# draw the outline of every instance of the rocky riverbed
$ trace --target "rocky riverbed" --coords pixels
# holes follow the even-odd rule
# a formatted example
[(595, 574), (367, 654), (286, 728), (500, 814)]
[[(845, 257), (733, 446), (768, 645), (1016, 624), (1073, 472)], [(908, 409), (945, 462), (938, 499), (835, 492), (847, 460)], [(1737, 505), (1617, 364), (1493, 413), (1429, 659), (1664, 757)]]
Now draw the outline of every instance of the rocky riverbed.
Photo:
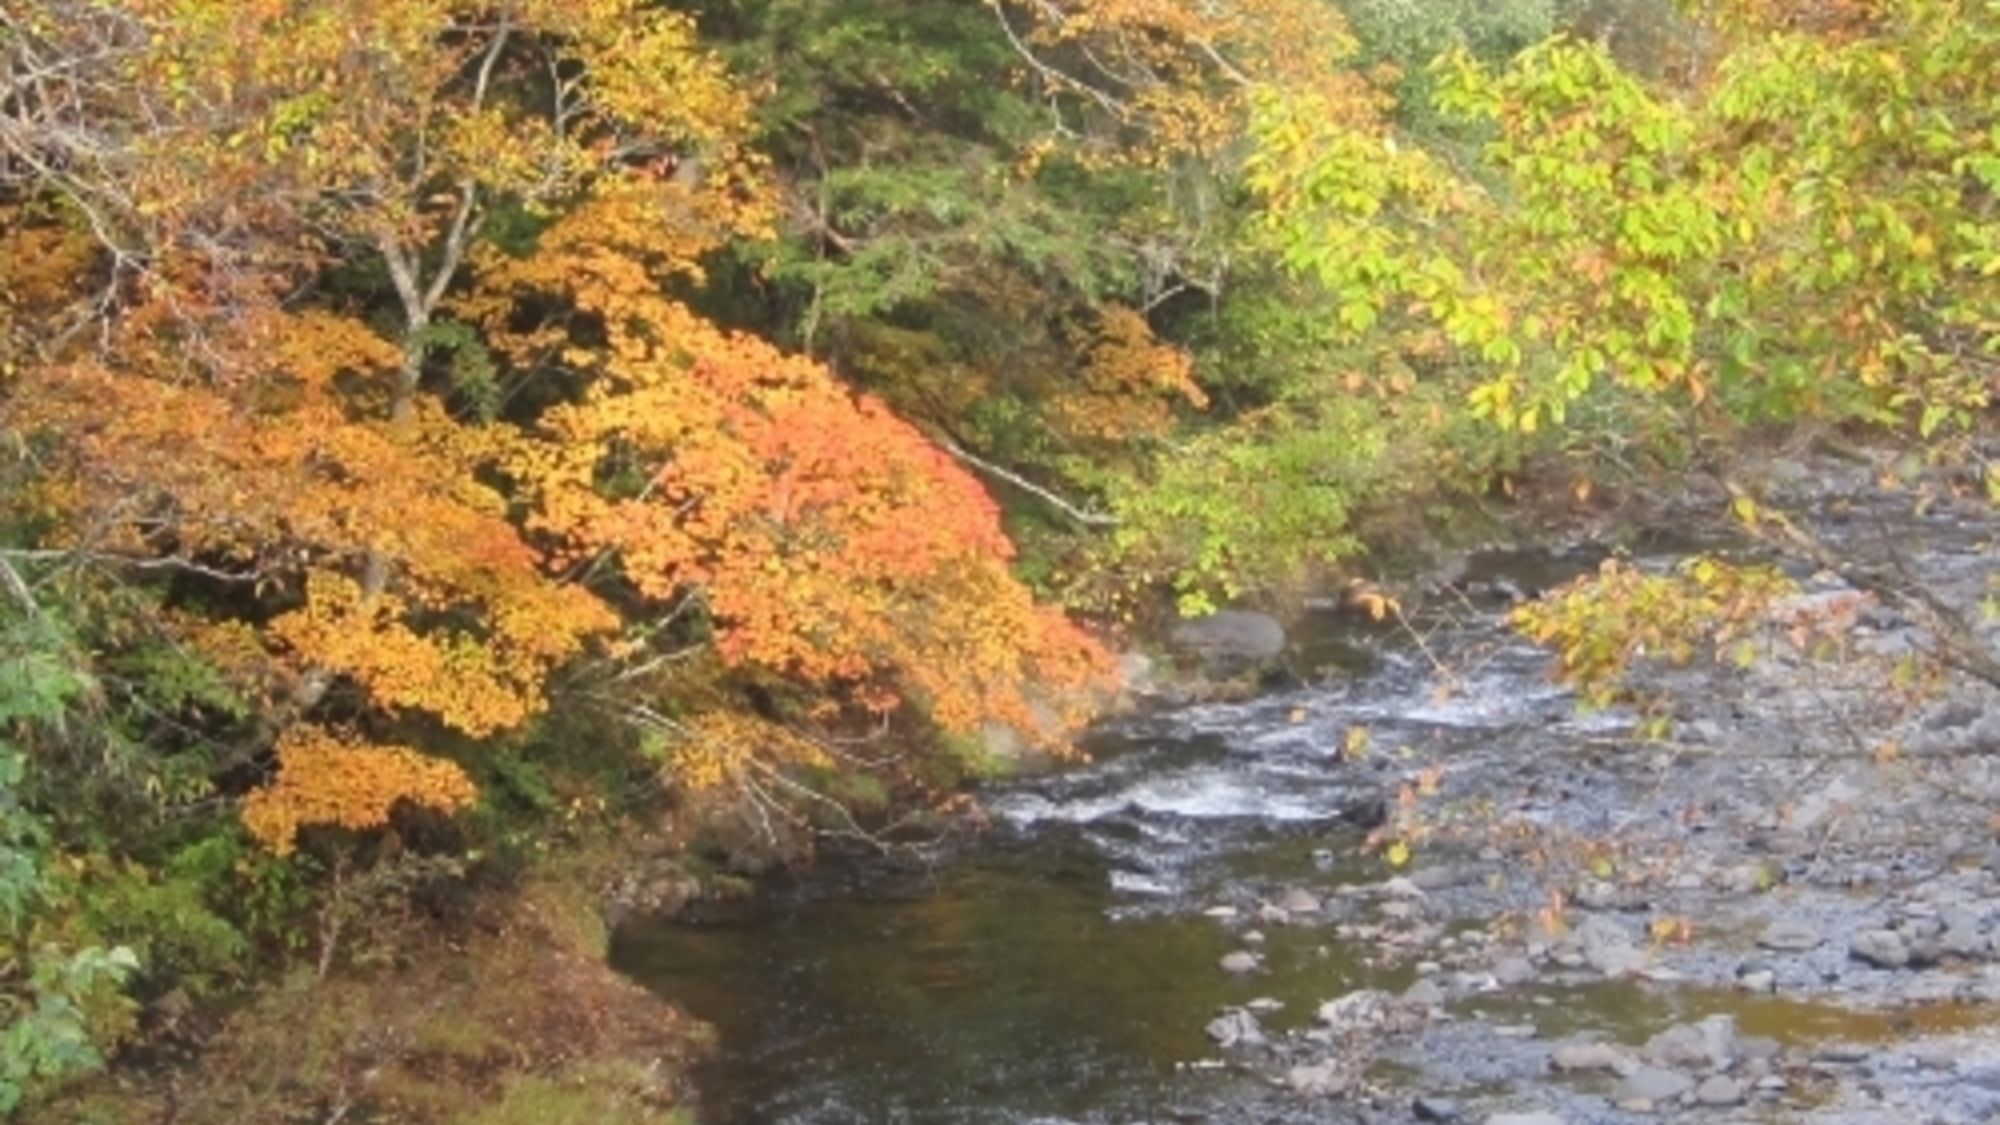
[[(1641, 737), (1633, 711), (1586, 712), (1548, 677), (1549, 657), (1504, 628), (1512, 599), (1596, 566), (1606, 548), (1584, 545), (1477, 559), (1397, 631), (1355, 642), (1356, 622), (1329, 610), (1288, 638), (1298, 684), (1241, 702), (1173, 707), (1115, 724), (1098, 739), (1098, 764), (988, 793), (994, 833), (925, 864), (902, 858), (821, 875), (720, 914), (625, 928), (619, 963), (720, 1026), (724, 1053), (706, 1083), (707, 1122), (1466, 1122), (1511, 1125), (1687, 1120), (1976, 1123), (2000, 1118), (2000, 861), (1992, 817), (2000, 805), (2000, 714), (1991, 690), (1950, 678), (1921, 683), (1902, 660), (1929, 644), (1919, 623), (1836, 579), (1799, 568), (1793, 619), (1843, 623), (1802, 646), (1779, 627), (1747, 665), (1649, 669), (1641, 686), (1672, 715), (1664, 737)], [(1794, 498), (1839, 550), (1888, 559), (1941, 602), (1974, 607), (1985, 594), (1989, 526), (1975, 509), (1876, 488), (1877, 467), (1853, 464), (1793, 473)], [(1632, 564), (1666, 568), (1686, 548), (1639, 544)], [(1409, 859), (1385, 853), (1386, 837), (1410, 841)]]

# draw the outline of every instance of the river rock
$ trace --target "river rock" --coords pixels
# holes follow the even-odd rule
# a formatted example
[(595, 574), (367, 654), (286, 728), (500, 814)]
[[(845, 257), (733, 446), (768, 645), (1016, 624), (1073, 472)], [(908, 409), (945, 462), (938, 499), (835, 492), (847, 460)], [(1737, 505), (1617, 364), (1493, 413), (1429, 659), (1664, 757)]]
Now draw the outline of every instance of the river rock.
[(1246, 950), (1237, 950), (1224, 955), (1218, 962), (1222, 970), (1233, 975), (1243, 975), (1257, 971), (1261, 966), (1261, 960), (1256, 954)]
[(1618, 1098), (1622, 1101), (1645, 1101), (1656, 1105), (1676, 1100), (1695, 1087), (1694, 1080), (1681, 1072), (1655, 1067), (1641, 1068), (1625, 1078), (1619, 1087)]
[(1789, 952), (1804, 952), (1818, 947), (1824, 940), (1820, 931), (1809, 922), (1798, 919), (1780, 919), (1771, 923), (1757, 939), (1760, 946), (1767, 949)]
[(1612, 1045), (1600, 1043), (1572, 1043), (1559, 1046), (1553, 1053), (1550, 1060), (1551, 1067), (1559, 1072), (1574, 1073), (1619, 1070), (1626, 1060), (1625, 1055)]
[(1499, 985), (1510, 987), (1524, 984), (1536, 978), (1536, 970), (1532, 961), (1524, 957), (1506, 957), (1495, 962), (1492, 971), (1492, 976)]
[(1230, 1009), (1209, 1022), (1205, 1028), (1206, 1035), (1224, 1049), (1265, 1045), (1266, 1038), (1262, 1028), (1255, 1016), (1243, 1009)]
[(1330, 1060), (1315, 1064), (1294, 1066), (1286, 1072), (1285, 1083), (1290, 1089), (1301, 1096), (1317, 1098), (1338, 1096), (1351, 1085), (1351, 1080), (1337, 1060)]
[(1254, 664), (1274, 659), (1284, 651), (1287, 639), (1283, 625), (1268, 614), (1241, 610), (1223, 610), (1207, 616), (1180, 621), (1169, 633), (1169, 642), (1172, 647), (1208, 663), (1226, 665)]
[(1643, 1053), (1648, 1060), (1663, 1067), (1721, 1070), (1727, 1067), (1734, 1059), (1736, 1050), (1736, 1030), (1734, 1017), (1725, 1014), (1708, 1017), (1696, 1023), (1678, 1025), (1657, 1034), (1648, 1040)]
[(1726, 1075), (1712, 1075), (1695, 1088), (1695, 1099), (1701, 1105), (1715, 1107), (1728, 1107), (1742, 1104), (1746, 1095), (1742, 1083)]
[(1284, 892), (1276, 902), (1277, 907), (1291, 915), (1319, 915), (1323, 909), (1323, 903), (1319, 897), (1301, 888), (1291, 888)]
[(1757, 969), (1742, 973), (1738, 977), (1739, 986), (1746, 991), (1760, 994), (1776, 992), (1776, 974), (1770, 969)]
[(1644, 966), (1647, 960), (1645, 952), (1636, 946), (1631, 935), (1623, 925), (1606, 915), (1595, 914), (1585, 917), (1573, 934), (1584, 962), (1605, 976), (1616, 977), (1631, 974)]
[(1527, 1113), (1501, 1113), (1490, 1115), (1486, 1120), (1485, 1125), (1565, 1125), (1564, 1119), (1556, 1114), (1544, 1112), (1529, 1112)]
[(1434, 1009), (1442, 1007), (1446, 1000), (1445, 993), (1436, 982), (1429, 979), (1420, 979), (1411, 985), (1402, 995), (1400, 999), (1404, 1004)]
[(1972, 926), (1961, 925), (1948, 927), (1938, 939), (1944, 953), (1964, 959), (1974, 959), (1986, 957), (1990, 947), (1990, 940), (1987, 934)]
[(1913, 968), (1926, 968), (1934, 966), (1943, 960), (1946, 952), (1942, 943), (1942, 932), (1911, 938), (1908, 942), (1908, 965)]
[(1381, 892), (1388, 897), (1400, 899), (1419, 899), (1428, 896), (1425, 888), (1412, 878), (1401, 876), (1395, 876), (1385, 881), (1381, 886)]
[(1371, 1027), (1380, 1024), (1391, 1001), (1389, 994), (1381, 990), (1365, 989), (1352, 992), (1321, 1004), (1316, 1013), (1319, 1022), (1337, 1030), (1350, 1030)]
[(1855, 935), (1850, 946), (1850, 956), (1854, 959), (1879, 968), (1903, 968), (1911, 963), (1911, 952), (1907, 941), (1899, 932), (1886, 929), (1863, 930)]
[(1461, 1111), (1457, 1103), (1449, 1098), (1431, 1095), (1422, 1095), (1415, 1098), (1412, 1104), (1412, 1111), (1417, 1120), (1425, 1122), (1446, 1123), (1459, 1121)]

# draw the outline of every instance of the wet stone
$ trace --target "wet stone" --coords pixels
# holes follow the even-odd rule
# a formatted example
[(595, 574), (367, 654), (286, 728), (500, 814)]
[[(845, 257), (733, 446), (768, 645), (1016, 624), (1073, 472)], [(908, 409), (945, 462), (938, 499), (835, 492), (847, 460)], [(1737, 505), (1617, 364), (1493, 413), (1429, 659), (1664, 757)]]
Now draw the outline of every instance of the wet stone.
[(1320, 913), (1323, 908), (1321, 898), (1301, 888), (1292, 888), (1280, 896), (1276, 904), (1278, 908), (1292, 915), (1311, 915)]
[(1257, 971), (1261, 966), (1261, 962), (1257, 955), (1246, 950), (1238, 950), (1224, 955), (1219, 961), (1220, 968), (1225, 972), (1235, 975), (1244, 975)]
[(1240, 1047), (1262, 1046), (1267, 1040), (1260, 1024), (1250, 1012), (1241, 1009), (1228, 1011), (1212, 1020), (1204, 1028), (1209, 1038), (1225, 1049)]
[(1500, 1113), (1489, 1116), (1484, 1125), (1565, 1125), (1565, 1119), (1553, 1113), (1539, 1112), (1527, 1113)]

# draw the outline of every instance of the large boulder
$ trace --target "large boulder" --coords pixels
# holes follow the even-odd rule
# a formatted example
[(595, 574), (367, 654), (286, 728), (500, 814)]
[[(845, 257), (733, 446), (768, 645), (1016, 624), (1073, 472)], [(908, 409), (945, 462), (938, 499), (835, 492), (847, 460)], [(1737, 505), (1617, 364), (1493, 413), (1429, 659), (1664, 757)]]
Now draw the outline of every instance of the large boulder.
[(1278, 620), (1266, 614), (1243, 610), (1224, 610), (1206, 616), (1182, 620), (1169, 633), (1168, 642), (1175, 651), (1194, 658), (1207, 666), (1241, 669), (1269, 662), (1281, 655), (1287, 644), (1286, 630)]

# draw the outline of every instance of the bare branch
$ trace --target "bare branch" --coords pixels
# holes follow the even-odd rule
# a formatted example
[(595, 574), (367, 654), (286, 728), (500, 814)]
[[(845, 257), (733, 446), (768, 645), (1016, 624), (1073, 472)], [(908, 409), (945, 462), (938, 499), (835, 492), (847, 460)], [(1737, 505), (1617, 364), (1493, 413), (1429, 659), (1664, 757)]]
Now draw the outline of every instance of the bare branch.
[(971, 466), (1033, 495), (1054, 507), (1071, 520), (1086, 528), (1105, 528), (1117, 526), (1117, 518), (1107, 513), (1089, 510), (1014, 472), (970, 453), (949, 439), (936, 439), (938, 445), (949, 454)]

